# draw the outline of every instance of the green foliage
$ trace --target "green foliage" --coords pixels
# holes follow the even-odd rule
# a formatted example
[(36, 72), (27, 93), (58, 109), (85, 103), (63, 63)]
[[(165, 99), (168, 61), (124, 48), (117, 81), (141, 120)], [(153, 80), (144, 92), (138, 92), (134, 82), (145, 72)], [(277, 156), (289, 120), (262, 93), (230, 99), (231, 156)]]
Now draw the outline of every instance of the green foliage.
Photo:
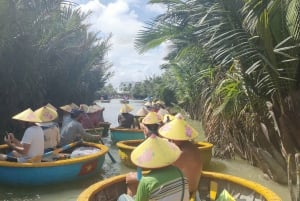
[(72, 5), (61, 0), (46, 0), (42, 1), (36, 0), (26, 0), (12, 1), (0, 0), (0, 24), (1, 28), (0, 33), (0, 77), (1, 83), (0, 87), (1, 105), (0, 109), (1, 127), (9, 127), (11, 120), (12, 115), (16, 114), (29, 107), (35, 109), (45, 104), (50, 103), (57, 107), (72, 102), (79, 103), (88, 103), (94, 100), (96, 91), (103, 87), (106, 81), (111, 75), (109, 71), (110, 64), (105, 60), (105, 56), (110, 47), (109, 42), (110, 37), (101, 39), (97, 33), (92, 33), (88, 31), (89, 26), (82, 22), (89, 16), (75, 9)]
[[(235, 0), (227, 1), (211, 0), (179, 0), (175, 1), (163, 0), (154, 0), (149, 3), (160, 3), (167, 7), (166, 12), (152, 20), (144, 29), (140, 31), (136, 39), (136, 47), (139, 52), (144, 52), (167, 41), (172, 44), (168, 55), (165, 59), (169, 62), (162, 66), (170, 78), (168, 88), (175, 92), (180, 106), (190, 114), (191, 118), (200, 119), (208, 137), (220, 150), (214, 153), (222, 153), (226, 157), (227, 153), (234, 151), (233, 146), (241, 156), (249, 160), (253, 160), (252, 149), (246, 145), (251, 143), (255, 146), (267, 149), (272, 145), (285, 157), (287, 152), (292, 152), (299, 146), (300, 141), (295, 142), (299, 128), (288, 120), (296, 118), (295, 122), (299, 122), (298, 112), (299, 108), (299, 98), (298, 94), (300, 78), (299, 67), (299, 35), (299, 11), (300, 7), (299, 0), (276, 1), (262, 0)], [(261, 121), (268, 124), (269, 138), (277, 139), (272, 142), (265, 139), (260, 126)], [(277, 137), (279, 132), (276, 126), (272, 128), (272, 124), (276, 125), (280, 122), (285, 137)], [(272, 109), (275, 111), (277, 117), (270, 120), (268, 114)], [(274, 109), (266, 108), (266, 101), (272, 101)], [(270, 154), (274, 154), (273, 150), (268, 150)]]

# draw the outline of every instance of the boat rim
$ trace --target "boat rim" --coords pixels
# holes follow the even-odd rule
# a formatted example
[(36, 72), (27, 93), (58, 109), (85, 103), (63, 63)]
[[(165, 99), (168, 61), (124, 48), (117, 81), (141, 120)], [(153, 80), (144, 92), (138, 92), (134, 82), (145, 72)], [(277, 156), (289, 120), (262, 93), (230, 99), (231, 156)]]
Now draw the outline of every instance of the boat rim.
[[(126, 143), (136, 143), (140, 142), (140, 143), (145, 139), (139, 139), (137, 140), (123, 140), (116, 143), (116, 146), (119, 148), (132, 150), (137, 147), (135, 146), (129, 145)], [(208, 142), (199, 141), (194, 143), (197, 145), (201, 145), (201, 150), (211, 149), (214, 145)]]
[[(206, 171), (202, 171), (201, 175), (210, 178), (220, 179), (234, 183), (245, 187), (252, 190), (261, 195), (267, 200), (278, 201), (282, 201), (280, 197), (271, 190), (258, 183), (248, 180), (235, 176), (221, 173)], [(103, 189), (112, 184), (118, 183), (119, 182), (125, 180), (126, 176), (126, 174), (121, 174), (123, 175), (119, 175), (111, 177), (96, 183), (90, 186), (80, 193), (78, 197), (77, 201), (85, 201), (92, 196), (93, 196)]]
[(134, 132), (138, 132), (139, 133), (144, 131), (141, 129), (136, 129), (122, 128), (110, 128), (111, 131), (114, 131), (119, 132), (117, 131), (126, 132), (132, 132), (130, 133)]
[[(0, 168), (3, 167), (28, 167), (26, 168), (34, 167), (38, 168), (42, 167), (61, 166), (67, 165), (84, 162), (92, 160), (97, 159), (102, 156), (106, 156), (105, 155), (109, 150), (109, 148), (105, 145), (99, 143), (85, 142), (84, 140), (83, 145), (88, 146), (95, 147), (101, 150), (101, 151), (84, 156), (76, 158), (73, 158), (54, 161), (48, 162), (42, 162), (34, 163), (28, 162), (24, 163), (12, 162), (4, 161), (0, 161)], [(0, 145), (0, 147), (6, 146), (4, 145)]]

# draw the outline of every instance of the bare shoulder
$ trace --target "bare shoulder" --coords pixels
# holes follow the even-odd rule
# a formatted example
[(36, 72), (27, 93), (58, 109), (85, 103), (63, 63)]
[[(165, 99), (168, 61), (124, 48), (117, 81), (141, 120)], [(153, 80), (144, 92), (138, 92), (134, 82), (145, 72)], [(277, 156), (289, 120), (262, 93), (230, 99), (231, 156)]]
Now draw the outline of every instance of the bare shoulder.
[(201, 154), (201, 153), (197, 146), (192, 142), (186, 142), (182, 144), (181, 149), (183, 152), (183, 154), (192, 156), (193, 157), (202, 155)]

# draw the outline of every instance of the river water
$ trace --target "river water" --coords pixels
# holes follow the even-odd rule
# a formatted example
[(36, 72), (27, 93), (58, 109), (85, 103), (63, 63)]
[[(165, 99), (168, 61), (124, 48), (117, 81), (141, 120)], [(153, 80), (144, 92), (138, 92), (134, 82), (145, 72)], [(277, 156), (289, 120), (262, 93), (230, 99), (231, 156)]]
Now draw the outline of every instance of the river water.
[[(92, 177), (79, 181), (53, 185), (36, 187), (23, 187), (17, 186), (15, 187), (0, 185), (0, 201), (33, 201), (37, 200), (42, 201), (76, 201), (78, 195), (86, 188), (92, 184), (103, 179), (116, 175), (122, 174), (131, 171), (135, 170), (128, 168), (121, 163), (117, 151), (117, 147), (111, 143), (109, 137), (103, 138), (104, 143), (110, 148), (110, 152), (117, 162), (116, 163), (112, 163), (109, 157), (106, 157), (105, 162), (101, 171)], [(207, 170), (230, 174), (237, 176), (262, 184), (272, 190), (280, 196), (283, 201), (291, 201), (287, 186), (280, 185), (272, 181), (265, 178), (261, 170), (250, 165), (246, 162), (242, 160), (222, 160), (213, 158)], [(112, 123), (111, 127), (117, 126), (117, 116), (121, 106), (119, 99), (114, 99), (109, 103), (101, 103), (105, 107), (104, 114), (104, 120)], [(144, 102), (140, 101), (135, 101), (131, 100), (130, 104), (134, 109), (133, 113), (134, 115)], [(199, 130), (200, 125), (192, 123), (194, 127)], [(204, 136), (200, 136), (200, 139), (204, 139)]]

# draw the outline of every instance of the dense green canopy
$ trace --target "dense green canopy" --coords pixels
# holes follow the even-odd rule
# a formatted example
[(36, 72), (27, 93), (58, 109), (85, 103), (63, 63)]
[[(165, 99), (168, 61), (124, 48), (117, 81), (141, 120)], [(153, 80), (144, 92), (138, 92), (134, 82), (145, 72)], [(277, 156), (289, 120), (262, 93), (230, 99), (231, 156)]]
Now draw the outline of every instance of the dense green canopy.
[(136, 40), (136, 49), (142, 53), (164, 42), (171, 43), (170, 53), (165, 59), (169, 62), (163, 66), (168, 76), (172, 76), (173, 81), (168, 84), (173, 86), (179, 101), (190, 116), (195, 119), (201, 120), (208, 140), (215, 145), (215, 156), (224, 157), (232, 157), (236, 154), (258, 166), (273, 179), (282, 183), (286, 183), (286, 159), (289, 154), (294, 154), (300, 150), (300, 140), (299, 136), (300, 124), (300, 90), (299, 86), (300, 76), (300, 0), (173, 0), (151, 0), (150, 3), (162, 3), (167, 8), (166, 12), (152, 20), (139, 34)]
[(0, 98), (0, 122), (2, 129), (11, 129), (11, 116), (29, 107), (34, 110), (43, 105), (50, 103), (57, 107), (73, 102), (78, 104), (83, 103), (89, 104), (95, 97), (95, 92), (103, 87), (106, 81), (111, 75), (109, 71), (110, 63), (106, 61), (105, 56), (109, 48), (109, 41), (110, 37), (104, 38), (100, 38), (98, 33), (93, 33), (88, 30), (89, 26), (83, 23), (89, 14), (83, 14), (73, 5), (68, 2), (60, 0), (0, 0)]

